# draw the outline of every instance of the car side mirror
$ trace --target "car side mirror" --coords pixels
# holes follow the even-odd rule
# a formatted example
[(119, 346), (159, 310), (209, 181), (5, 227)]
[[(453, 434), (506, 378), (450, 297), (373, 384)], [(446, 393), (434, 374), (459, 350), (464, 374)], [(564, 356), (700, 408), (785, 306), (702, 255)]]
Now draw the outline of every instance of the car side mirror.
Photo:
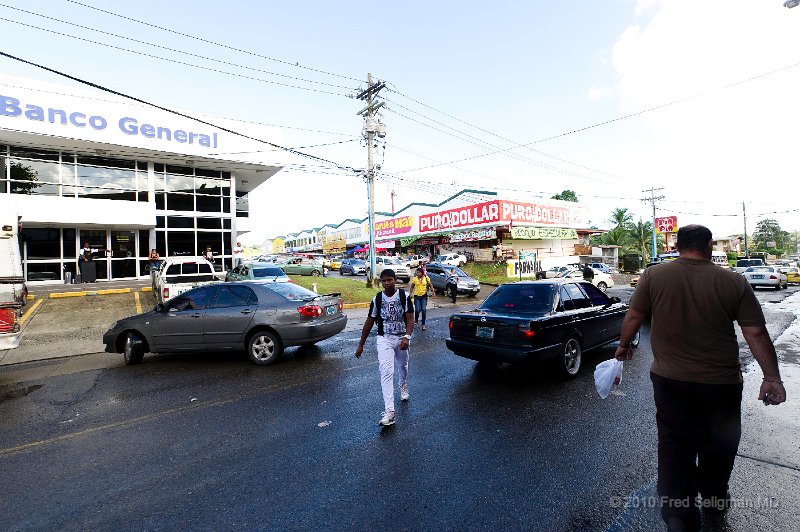
[(155, 312), (160, 313), (164, 311), (164, 305), (161, 303), (159, 303), (155, 305), (154, 310)]

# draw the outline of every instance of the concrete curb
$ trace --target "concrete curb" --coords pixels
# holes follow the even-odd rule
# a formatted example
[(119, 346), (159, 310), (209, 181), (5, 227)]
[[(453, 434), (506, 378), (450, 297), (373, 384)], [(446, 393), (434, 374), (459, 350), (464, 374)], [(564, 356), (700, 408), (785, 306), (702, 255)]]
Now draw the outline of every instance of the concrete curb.
[(343, 309), (351, 309), (368, 308), (370, 305), (370, 303), (344, 303), (343, 305)]
[[(120, 288), (118, 289), (104, 289), (93, 291), (61, 292), (55, 292), (48, 295), (47, 297), (55, 299), (77, 297), (96, 296), (103, 295), (124, 294), (133, 292), (138, 290), (131, 288)], [(144, 292), (152, 292), (152, 287), (144, 287), (137, 291)], [(33, 299), (37, 296), (29, 295), (29, 299)]]

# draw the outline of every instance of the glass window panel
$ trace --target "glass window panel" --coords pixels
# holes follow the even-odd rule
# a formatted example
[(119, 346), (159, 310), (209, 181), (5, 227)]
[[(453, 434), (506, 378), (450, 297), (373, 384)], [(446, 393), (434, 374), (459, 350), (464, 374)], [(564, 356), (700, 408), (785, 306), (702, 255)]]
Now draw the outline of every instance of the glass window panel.
[(77, 278), (76, 272), (77, 270), (77, 263), (73, 261), (69, 261), (71, 262), (65, 262), (63, 268), (65, 272), (70, 272), (72, 275), (72, 282), (75, 283)]
[(154, 163), (154, 171), (157, 173), (163, 173), (165, 170), (165, 165), (161, 163)]
[(145, 229), (146, 230), (139, 230), (139, 239), (138, 244), (139, 248), (138, 257), (149, 257), (150, 247), (149, 239), (150, 237), (150, 231)]
[(223, 243), (224, 255), (231, 255), (232, 252), (231, 247), (231, 233), (229, 232), (224, 232), (223, 234), (222, 232), (223, 238)]
[(146, 172), (136, 171), (136, 184), (137, 190), (144, 191), (148, 191), (148, 176)]
[(146, 175), (148, 171), (148, 163), (145, 161), (138, 161), (137, 160), (136, 165), (137, 170), (138, 170)]
[(59, 161), (59, 152), (39, 149), (30, 149), (10, 146), (10, 152), (11, 156), (15, 156), (25, 158), (44, 160), (51, 161)]
[(229, 218), (223, 218), (223, 228), (226, 229), (231, 229), (231, 219)]
[(222, 229), (222, 220), (218, 218), (197, 218), (197, 227), (200, 229)]
[(23, 239), (27, 247), (27, 258), (30, 260), (56, 258), (61, 258), (61, 253), (60, 230), (55, 228), (28, 228), (23, 231)]
[(154, 176), (154, 183), (156, 191), (164, 191), (166, 188), (166, 184), (165, 177), (163, 173), (156, 173)]
[(165, 216), (157, 216), (156, 219), (157, 220), (156, 227), (159, 228), (164, 228), (166, 227), (165, 222)]
[(126, 169), (135, 169), (136, 165), (136, 162), (127, 160), (99, 157), (77, 156), (77, 163), (80, 165), (88, 165), (101, 166), (109, 168)]
[(127, 278), (136, 277), (136, 273), (137, 259), (125, 259), (121, 260), (111, 260), (111, 268), (112, 278)]
[(173, 256), (178, 255), (197, 255), (195, 244), (195, 233), (192, 231), (167, 231), (167, 246), (169, 250), (169, 254)]
[(139, 275), (142, 276), (148, 276), (150, 273), (149, 265), (149, 261), (147, 260), (140, 260), (139, 263)]
[(99, 187), (112, 185), (116, 188), (131, 190), (136, 190), (136, 172), (131, 170), (103, 168), (78, 165), (77, 170), (78, 184), (81, 185)]
[(168, 216), (167, 221), (168, 227), (171, 229), (175, 228), (194, 229), (194, 218), (188, 217)]
[(165, 210), (165, 193), (161, 192), (156, 192), (155, 195), (155, 203), (156, 209), (161, 210)]
[(10, 181), (10, 193), (32, 195), (59, 195), (60, 185), (56, 184), (42, 183), (38, 183), (27, 181)]
[(221, 195), (222, 186), (226, 183), (220, 180), (202, 177), (195, 178), (196, 192), (199, 194), (215, 195), (217, 196)]
[(225, 197), (221, 198), (223, 199), (223, 212), (228, 213), (230, 212), (230, 197), (223, 196)]
[(63, 256), (66, 260), (70, 260), (78, 256), (76, 233), (76, 229), (66, 228), (63, 231), (63, 243), (62, 248), (63, 252)]
[(99, 280), (108, 279), (108, 260), (102, 259), (97, 259), (93, 261), (95, 265), (96, 269), (96, 278)]
[(170, 174), (166, 174), (166, 191), (171, 192), (194, 193), (194, 178), (190, 176)]
[[(122, 258), (135, 256), (135, 239), (136, 235), (134, 231), (111, 231), (111, 258)], [(112, 268), (112, 277), (114, 274)]]
[(107, 255), (106, 250), (106, 230), (93, 230), (81, 229), (80, 231), (78, 243), (81, 249), (87, 246), (98, 251), (93, 254), (94, 259), (102, 259)]
[(220, 196), (211, 196), (197, 195), (195, 199), (196, 199), (196, 210), (203, 212), (221, 212), (221, 200)]
[(148, 192), (144, 191), (140, 191), (136, 193), (137, 200), (140, 202), (147, 202), (148, 200)]
[(170, 165), (166, 165), (166, 173), (183, 174), (183, 175), (194, 176), (194, 169), (190, 167), (176, 166)]
[(215, 255), (221, 254), (223, 248), (222, 245), (222, 241), (223, 233), (219, 232), (214, 232), (198, 231), (197, 237), (198, 239), (198, 248), (201, 252), (206, 249), (206, 246), (210, 246)]
[(164, 231), (156, 231), (156, 249), (161, 257), (167, 257), (166, 242), (166, 237)]
[(108, 186), (106, 187), (65, 187), (65, 194), (70, 195), (72, 194), (72, 188), (76, 192), (78, 197), (82, 197), (96, 199), (108, 199), (115, 200), (136, 201), (136, 192), (127, 190), (117, 189), (112, 186)]
[(0, 193), (6, 193), (8, 188), (8, 181), (6, 161), (5, 152), (5, 147), (0, 145)]
[(43, 281), (62, 280), (62, 268), (60, 262), (54, 263), (27, 263), (26, 267), (27, 271), (27, 275), (26, 279), (29, 281)]
[(195, 175), (200, 176), (206, 177), (221, 178), (221, 172), (217, 170), (212, 170), (199, 168), (195, 168)]
[(72, 185), (76, 184), (76, 169), (74, 164), (61, 164), (61, 175), (62, 183)]
[(60, 168), (58, 163), (37, 161), (9, 159), (10, 165), (10, 178), (13, 180), (44, 183), (60, 183)]
[(184, 211), (194, 211), (194, 196), (189, 194), (167, 193), (167, 210)]

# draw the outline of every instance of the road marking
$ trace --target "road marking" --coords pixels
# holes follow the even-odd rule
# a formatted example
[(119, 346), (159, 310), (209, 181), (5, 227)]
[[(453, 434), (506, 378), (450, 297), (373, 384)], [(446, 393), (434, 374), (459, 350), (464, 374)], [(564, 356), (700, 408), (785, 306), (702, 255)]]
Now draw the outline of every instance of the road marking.
[(141, 314), (142, 312), (142, 308), (140, 300), (139, 292), (134, 292), (135, 305), (137, 314)]
[(20, 327), (22, 329), (27, 321), (39, 306), (43, 303), (44, 299), (40, 299), (35, 301), (33, 305), (23, 314), (19, 321)]

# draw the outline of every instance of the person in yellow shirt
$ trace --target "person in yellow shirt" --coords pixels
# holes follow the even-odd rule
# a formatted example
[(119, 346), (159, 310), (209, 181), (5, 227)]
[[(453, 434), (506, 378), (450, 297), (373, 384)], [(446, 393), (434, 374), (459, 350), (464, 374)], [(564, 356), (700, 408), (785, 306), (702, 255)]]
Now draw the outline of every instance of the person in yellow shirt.
[(428, 289), (433, 290), (430, 278), (426, 274), (423, 267), (417, 268), (415, 277), (411, 281), (411, 294), (413, 298), (415, 313), (415, 324), (419, 323), (420, 313), (422, 318), (422, 330), (426, 330), (426, 311), (428, 296)]

